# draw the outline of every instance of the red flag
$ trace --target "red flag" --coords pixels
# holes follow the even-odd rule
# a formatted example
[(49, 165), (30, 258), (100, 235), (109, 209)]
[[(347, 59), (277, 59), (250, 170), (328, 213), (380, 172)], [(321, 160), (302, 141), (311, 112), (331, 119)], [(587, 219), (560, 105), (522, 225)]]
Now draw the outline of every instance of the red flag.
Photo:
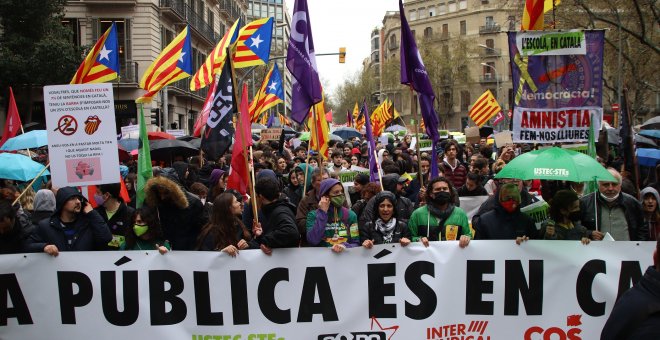
[(12, 87), (9, 88), (10, 92), (9, 105), (7, 113), (7, 118), (1, 140), (0, 141), (0, 147), (5, 143), (7, 139), (15, 137), (18, 131), (22, 125), (17, 107), (13, 93)]
[(202, 128), (206, 125), (211, 108), (213, 103), (214, 95), (216, 88), (215, 78), (212, 82), (208, 92), (207, 97), (203, 105), (201, 112), (196, 121), (194, 126), (193, 137), (201, 137), (201, 132)]
[(227, 189), (234, 189), (246, 196), (249, 183), (249, 178), (248, 165), (246, 159), (247, 148), (252, 145), (251, 130), (251, 126), (249, 110), (247, 85), (244, 83), (241, 102), (239, 109), (240, 115), (236, 124), (235, 141), (232, 152), (230, 171), (227, 182)]
[(326, 121), (329, 123), (332, 123), (333, 115), (333, 113), (331, 109), (330, 111), (325, 114)]
[[(94, 208), (98, 207), (98, 205), (94, 197), (96, 193), (96, 185), (90, 185), (86, 187), (87, 188), (87, 193), (86, 197), (92, 206)], [(122, 179), (120, 175), (120, 181), (121, 187), (119, 196), (123, 201), (123, 202), (127, 204), (127, 203), (131, 202), (130, 197), (130, 196), (124, 182), (123, 177)], [(81, 187), (84, 189), (85, 187)]]

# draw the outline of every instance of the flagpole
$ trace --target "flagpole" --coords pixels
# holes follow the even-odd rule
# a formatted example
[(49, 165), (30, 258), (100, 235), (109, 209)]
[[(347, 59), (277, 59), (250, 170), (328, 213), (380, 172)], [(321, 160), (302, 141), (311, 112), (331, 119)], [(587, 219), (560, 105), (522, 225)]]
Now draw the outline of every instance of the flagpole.
[[(420, 184), (420, 188), (424, 188), (424, 183), (422, 175), (421, 166), (421, 154), (419, 145), (420, 140), (419, 133), (419, 124), (417, 111), (415, 107), (414, 92), (412, 85), (410, 85), (411, 106), (411, 110), (413, 114), (413, 118), (415, 122), (414, 126), (416, 142), (416, 149), (418, 168), (418, 176)], [(433, 148), (431, 152), (436, 152)]]
[[(256, 196), (254, 186), (255, 182), (254, 171), (254, 167), (249, 165), (247, 151), (245, 147), (246, 143), (243, 116), (247, 113), (241, 113), (239, 109), (238, 112), (239, 116), (237, 121), (241, 124), (238, 124), (239, 128), (240, 137), (242, 141), (241, 145), (242, 149), (242, 153), (244, 158), (245, 163), (248, 167), (248, 181), (250, 193), (253, 216), (258, 224), (259, 221), (256, 203)], [(252, 146), (249, 147), (250, 157), (252, 160), (253, 154)], [(248, 115), (248, 121), (250, 118), (248, 113)]]
[(305, 175), (304, 180), (303, 193), (303, 197), (306, 195), (307, 191), (307, 178), (310, 165), (309, 164), (310, 156), (311, 144), (309, 140), (308, 141), (308, 145), (306, 159)]
[[(22, 121), (20, 126), (21, 130), (21, 134), (25, 134), (24, 129), (22, 123)], [(27, 151), (29, 157), (32, 158), (31, 154), (31, 150), (30, 152), (29, 148), (26, 148), (26, 152)]]
[[(321, 154), (321, 149), (319, 133), (317, 123), (317, 118), (318, 114), (316, 111), (316, 105), (315, 103), (312, 107), (313, 119), (313, 128), (315, 132), (317, 146), (318, 148), (318, 156), (317, 154), (319, 168), (323, 167), (323, 163), (322, 161), (323, 157)], [(310, 144), (311, 146), (311, 141)]]
[(13, 201), (12, 206), (16, 204), (19, 200), (27, 191), (34, 183), (37, 179), (41, 177), (41, 176), (50, 165), (50, 161), (38, 174), (25, 188), (15, 200)]
[(374, 158), (376, 160), (375, 165), (376, 163), (376, 168), (378, 175), (381, 188), (382, 191), (384, 191), (383, 182), (382, 180), (381, 167), (378, 163), (377, 158), (378, 160), (376, 150), (373, 150)]

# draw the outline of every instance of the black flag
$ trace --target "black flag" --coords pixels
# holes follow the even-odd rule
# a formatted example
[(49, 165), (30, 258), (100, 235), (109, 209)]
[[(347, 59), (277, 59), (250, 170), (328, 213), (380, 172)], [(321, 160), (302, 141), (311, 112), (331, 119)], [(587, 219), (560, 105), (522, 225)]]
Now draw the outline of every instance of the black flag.
[(237, 110), (238, 101), (235, 94), (233, 79), (233, 70), (229, 50), (217, 84), (205, 130), (202, 135), (201, 144), (201, 148), (204, 152), (209, 160), (217, 161), (228, 149), (231, 145), (235, 130), (233, 123), (233, 118)]

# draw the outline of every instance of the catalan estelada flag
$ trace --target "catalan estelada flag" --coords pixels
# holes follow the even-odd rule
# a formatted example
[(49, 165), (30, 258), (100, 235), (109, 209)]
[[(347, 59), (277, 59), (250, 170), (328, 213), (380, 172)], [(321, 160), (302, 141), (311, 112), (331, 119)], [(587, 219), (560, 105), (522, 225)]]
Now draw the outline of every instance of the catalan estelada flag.
[(266, 75), (258, 93), (255, 96), (249, 108), (251, 120), (253, 123), (257, 121), (261, 113), (271, 108), (280, 103), (283, 103), (284, 95), (281, 76), (277, 64), (273, 64), (269, 71)]
[(280, 122), (280, 126), (291, 126), (291, 122), (290, 119), (283, 114), (282, 113), (278, 113), (278, 118)]
[(379, 136), (384, 130), (387, 124), (393, 120), (394, 116), (394, 111), (392, 103), (387, 99), (377, 107), (371, 115), (371, 121), (374, 135)]
[(328, 145), (329, 139), (329, 127), (326, 118), (324, 99), (323, 95), (323, 100), (312, 107), (308, 116), (307, 123), (311, 132), (309, 141), (311, 150), (317, 151), (322, 155), (323, 159), (329, 159), (329, 149)]
[(522, 19), (522, 23), (521, 30), (543, 30), (544, 26), (544, 14), (545, 0), (526, 0)]
[(136, 100), (137, 103), (143, 103), (150, 102), (154, 96), (165, 86), (173, 82), (189, 77), (192, 73), (192, 53), (190, 31), (187, 25), (182, 32), (168, 45), (167, 45), (156, 59), (147, 69), (140, 82), (140, 87), (148, 92)]
[(495, 115), (502, 110), (500, 106), (490, 91), (488, 90), (480, 96), (476, 101), (469, 112), (469, 117), (475, 122), (477, 126), (481, 127), (491, 118)]
[(239, 31), (236, 47), (233, 60), (235, 68), (241, 68), (267, 64), (269, 60), (273, 25), (273, 17), (256, 20), (249, 23)]
[(117, 31), (114, 21), (111, 26), (106, 31), (99, 39), (78, 68), (70, 83), (73, 84), (100, 83), (110, 81), (118, 77), (119, 70), (119, 61)]
[(240, 19), (237, 19), (231, 27), (225, 34), (217, 45), (209, 55), (204, 63), (191, 79), (190, 86), (191, 91), (196, 91), (207, 86), (213, 82), (215, 74), (221, 71), (225, 60), (227, 48), (231, 44), (235, 42), (238, 37), (238, 33), (240, 28)]

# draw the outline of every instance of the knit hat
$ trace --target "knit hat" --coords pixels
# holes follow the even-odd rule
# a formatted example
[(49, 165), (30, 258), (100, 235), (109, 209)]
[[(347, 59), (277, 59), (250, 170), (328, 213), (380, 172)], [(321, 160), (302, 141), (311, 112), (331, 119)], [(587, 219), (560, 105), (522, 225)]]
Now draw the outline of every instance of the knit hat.
[(332, 187), (336, 185), (342, 183), (338, 180), (333, 178), (327, 178), (329, 179), (322, 180), (320, 184), (320, 189), (318, 193), (317, 194), (317, 199), (321, 200), (320, 199), (320, 198), (328, 193)]

